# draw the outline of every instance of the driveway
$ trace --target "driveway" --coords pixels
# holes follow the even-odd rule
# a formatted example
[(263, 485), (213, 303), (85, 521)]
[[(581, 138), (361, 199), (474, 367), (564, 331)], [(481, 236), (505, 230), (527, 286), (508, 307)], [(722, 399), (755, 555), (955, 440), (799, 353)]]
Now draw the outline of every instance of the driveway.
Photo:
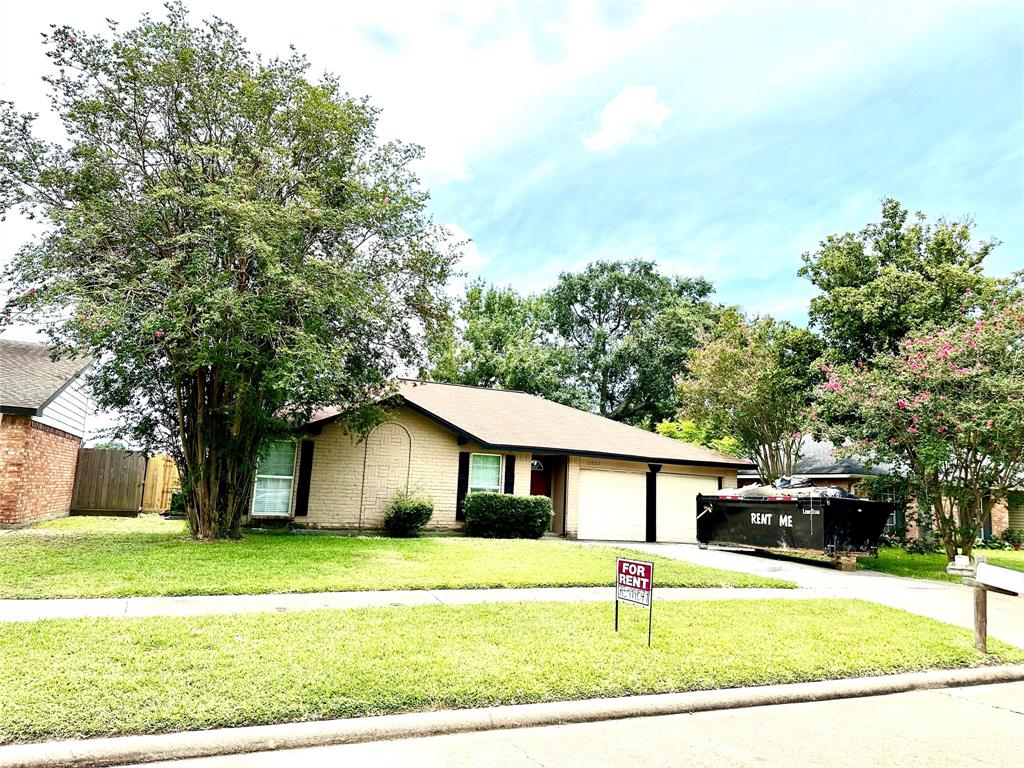
[[(843, 572), (832, 568), (778, 560), (757, 555), (685, 544), (629, 544), (632, 548), (701, 565), (790, 580), (820, 596), (852, 598), (872, 601), (967, 628), (973, 628), (973, 589), (957, 583), (899, 577), (872, 571)], [(1024, 598), (989, 593), (988, 598), (988, 627), (990, 635), (1024, 648)]]
[(1009, 768), (1021, 764), (1018, 734), (1024, 732), (1024, 683), (923, 691), (884, 696), (522, 729), (504, 730), (151, 764), (149, 768), (266, 768), (295, 765), (307, 768), (372, 765), (376, 768), (507, 768), (513, 766), (620, 768), (624, 766), (667, 767), (791, 768), (804, 765), (824, 768), (985, 766), (991, 768)]

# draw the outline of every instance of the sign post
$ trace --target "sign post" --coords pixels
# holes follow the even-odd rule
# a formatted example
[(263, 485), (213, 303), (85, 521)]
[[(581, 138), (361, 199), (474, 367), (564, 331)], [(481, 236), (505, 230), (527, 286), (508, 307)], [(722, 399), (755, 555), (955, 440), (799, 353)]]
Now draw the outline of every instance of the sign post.
[(653, 612), (653, 563), (622, 558), (617, 558), (616, 573), (615, 620), (615, 631), (618, 632), (619, 616), (619, 600), (630, 602), (648, 608), (649, 615), (648, 628), (648, 646), (651, 647), (651, 636)]

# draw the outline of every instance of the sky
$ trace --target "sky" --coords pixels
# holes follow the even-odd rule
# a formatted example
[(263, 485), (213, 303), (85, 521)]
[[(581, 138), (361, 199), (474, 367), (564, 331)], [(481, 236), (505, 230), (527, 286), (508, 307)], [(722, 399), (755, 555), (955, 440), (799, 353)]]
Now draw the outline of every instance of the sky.
[[(238, 26), (255, 50), (265, 55), (287, 54), (290, 43), (309, 56), (314, 72), (334, 71), (352, 95), (366, 95), (381, 110), (380, 136), (420, 143), (427, 153), (417, 170), (431, 193), (431, 214), (467, 243), (462, 268), (469, 275), (532, 292), (549, 287), (561, 271), (578, 270), (593, 260), (641, 257), (656, 260), (665, 272), (711, 279), (718, 300), (804, 324), (812, 286), (796, 275), (802, 255), (830, 233), (855, 230), (879, 218), (880, 200), (892, 196), (933, 218), (972, 216), (979, 239), (1000, 238), (986, 271), (1001, 275), (1024, 267), (1024, 2), (873, 2), (569, 2), (312, 2), (192, 1), (194, 18), (217, 14)], [(48, 106), (40, 76), (50, 69), (37, 35), (54, 22), (100, 32), (107, 16), (131, 26), (143, 10), (161, 14), (159, 2), (37, 1), (6, 6), (0, 32), (0, 98), (45, 114)], [(0, 265), (33, 233), (29, 223), (13, 214), (0, 227)], [(4, 335), (26, 338), (32, 332), (18, 327)], [(42, 129), (56, 130), (56, 121), (44, 114)]]

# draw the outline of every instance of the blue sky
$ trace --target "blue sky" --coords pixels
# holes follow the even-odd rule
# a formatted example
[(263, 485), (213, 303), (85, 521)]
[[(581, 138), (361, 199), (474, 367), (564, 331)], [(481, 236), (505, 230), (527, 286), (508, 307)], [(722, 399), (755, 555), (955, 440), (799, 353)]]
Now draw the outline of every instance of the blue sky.
[[(645, 257), (657, 260), (667, 272), (706, 276), (715, 283), (719, 300), (803, 322), (812, 287), (796, 276), (801, 254), (829, 233), (858, 228), (878, 216), (880, 198), (891, 195), (932, 217), (972, 215), (978, 237), (1002, 239), (987, 268), (994, 275), (1024, 268), (1024, 4), (1017, 2), (785, 2), (557, 3), (415, 2), (259, 4), (225, 1), (190, 3), (197, 16), (216, 13), (236, 23), (258, 51), (282, 54), (290, 42), (309, 54), (315, 69), (337, 71), (353, 94), (366, 94), (382, 109), (381, 134), (423, 143), (428, 153), (419, 170), (431, 190), (434, 216), (471, 242), (463, 266), (468, 273), (525, 290), (543, 290), (564, 270), (575, 270), (595, 259)], [(159, 4), (110, 1), (94, 9), (83, 3), (42, 2), (8, 11), (0, 35), (0, 96), (45, 111), (38, 76), (48, 68), (35, 36), (52, 20), (99, 29), (104, 15), (131, 23), (142, 9), (159, 10)], [(32, 230), (16, 217), (0, 226), (0, 263)]]

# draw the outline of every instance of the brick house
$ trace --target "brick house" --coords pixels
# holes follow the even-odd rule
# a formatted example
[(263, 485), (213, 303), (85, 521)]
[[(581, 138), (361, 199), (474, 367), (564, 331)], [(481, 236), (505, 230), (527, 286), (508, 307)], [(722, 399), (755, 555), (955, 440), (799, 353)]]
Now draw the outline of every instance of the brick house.
[(249, 515), (250, 522), (277, 518), (307, 527), (370, 531), (382, 529), (385, 509), (398, 492), (407, 490), (431, 497), (435, 507), (429, 530), (456, 530), (463, 526), (462, 501), (469, 492), (481, 491), (550, 496), (554, 513), (549, 531), (566, 537), (626, 541), (696, 541), (696, 494), (736, 484), (736, 471), (751, 466), (747, 461), (662, 436), (521, 392), (402, 380), (389, 419), (373, 429), (363, 441), (345, 431), (338, 421), (338, 410), (317, 412), (299, 440), (269, 445), (259, 467)]
[(82, 388), (80, 375), (89, 363), (83, 359), (52, 361), (46, 346), (0, 339), (0, 528), (20, 526), (69, 514), (78, 452), (85, 429), (88, 399)]

